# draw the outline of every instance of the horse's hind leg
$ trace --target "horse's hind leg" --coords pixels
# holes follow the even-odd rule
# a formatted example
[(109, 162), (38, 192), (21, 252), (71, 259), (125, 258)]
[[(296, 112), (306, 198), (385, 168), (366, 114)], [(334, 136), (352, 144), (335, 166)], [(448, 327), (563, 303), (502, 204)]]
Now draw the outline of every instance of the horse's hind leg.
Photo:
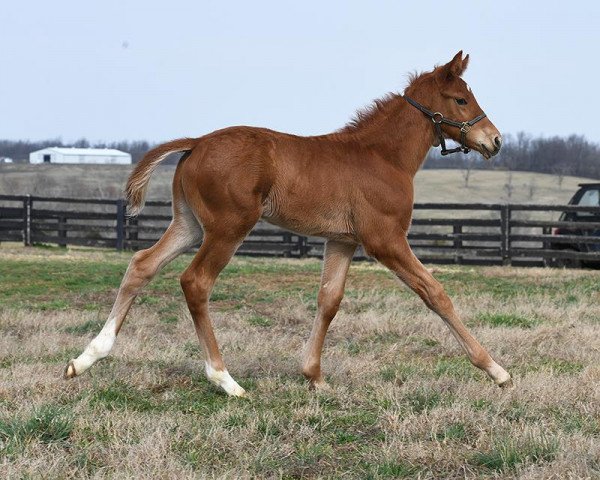
[(238, 247), (259, 217), (257, 214), (255, 218), (243, 222), (245, 226), (231, 228), (237, 221), (229, 225), (224, 221), (222, 227), (206, 229), (203, 243), (193, 261), (183, 274), (181, 278), (181, 284), (194, 324), (197, 335), (206, 355), (206, 374), (209, 380), (226, 391), (229, 395), (242, 396), (246, 393), (229, 374), (223, 361), (214, 333), (208, 309), (209, 298), (217, 277), (222, 270), (228, 263)]
[(81, 374), (97, 361), (107, 356), (111, 350), (124, 320), (134, 300), (140, 291), (156, 274), (161, 268), (197, 243), (201, 237), (201, 227), (187, 206), (178, 206), (171, 224), (158, 242), (149, 249), (137, 252), (133, 257), (125, 274), (118, 292), (117, 297), (106, 323), (101, 331), (88, 345), (82, 354), (68, 362), (64, 374), (65, 378), (71, 378)]

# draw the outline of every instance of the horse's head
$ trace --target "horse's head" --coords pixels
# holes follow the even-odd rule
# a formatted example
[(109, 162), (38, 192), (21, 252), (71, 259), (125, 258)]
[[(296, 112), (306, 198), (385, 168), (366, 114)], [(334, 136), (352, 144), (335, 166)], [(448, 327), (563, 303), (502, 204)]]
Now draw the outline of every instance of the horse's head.
[[(466, 69), (469, 62), (469, 56), (464, 57), (461, 50), (449, 63), (436, 68), (431, 72), (422, 76), (415, 88), (414, 94), (420, 103), (436, 115), (433, 118), (434, 123), (440, 122), (441, 130), (446, 138), (450, 138), (460, 143), (464, 146), (480, 152), (487, 160), (499, 152), (502, 141), (501, 134), (487, 117), (480, 118), (484, 113), (477, 101), (471, 89), (461, 77)], [(434, 145), (440, 144), (437, 137)], [(420, 85), (425, 91), (420, 91)]]

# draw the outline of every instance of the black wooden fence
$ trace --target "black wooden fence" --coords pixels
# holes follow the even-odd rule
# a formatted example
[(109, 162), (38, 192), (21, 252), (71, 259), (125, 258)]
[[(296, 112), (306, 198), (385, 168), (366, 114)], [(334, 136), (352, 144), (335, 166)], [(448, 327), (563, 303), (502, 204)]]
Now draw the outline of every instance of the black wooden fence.
[[(431, 204), (416, 204), (409, 240), (417, 256), (425, 263), (535, 266), (552, 264), (600, 262), (600, 207), (585, 207), (557, 205), (475, 204)], [(142, 214), (135, 218), (127, 217), (125, 200), (82, 199), (0, 195), (0, 241), (22, 242), (26, 245), (42, 244), (73, 245), (113, 248), (119, 250), (137, 250), (152, 245), (166, 228), (171, 218), (171, 202), (148, 202)], [(324, 244), (323, 239), (298, 235), (260, 221), (237, 252), (244, 255), (294, 257), (322, 256)], [(575, 221), (560, 220), (561, 212), (575, 212)], [(356, 257), (365, 258), (364, 252), (359, 249)]]

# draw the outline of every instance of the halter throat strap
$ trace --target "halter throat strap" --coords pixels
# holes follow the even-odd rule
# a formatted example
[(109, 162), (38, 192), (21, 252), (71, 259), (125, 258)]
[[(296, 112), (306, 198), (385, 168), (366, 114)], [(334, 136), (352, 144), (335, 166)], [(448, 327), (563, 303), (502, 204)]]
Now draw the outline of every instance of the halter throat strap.
[[(472, 126), (487, 116), (484, 113), (467, 122), (458, 122), (444, 117), (442, 113), (438, 112), (433, 112), (409, 97), (405, 95), (402, 97), (410, 104), (431, 119), (434, 125), (434, 129), (442, 148), (441, 153), (442, 157), (452, 153), (462, 152), (466, 155), (470, 150), (466, 145), (466, 139), (467, 133), (471, 130)], [(460, 146), (452, 149), (447, 149), (442, 130), (442, 124), (444, 124), (455, 127), (460, 129), (461, 134), (460, 141)]]

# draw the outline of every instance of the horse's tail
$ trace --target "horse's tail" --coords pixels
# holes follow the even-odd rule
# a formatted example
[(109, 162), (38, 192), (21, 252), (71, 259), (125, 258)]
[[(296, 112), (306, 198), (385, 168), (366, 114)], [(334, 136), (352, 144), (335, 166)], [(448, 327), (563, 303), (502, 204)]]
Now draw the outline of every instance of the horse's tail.
[(183, 138), (162, 144), (148, 151), (142, 159), (136, 165), (128, 179), (125, 191), (125, 195), (128, 203), (128, 215), (133, 216), (138, 215), (144, 206), (146, 193), (149, 181), (152, 174), (160, 162), (161, 162), (169, 155), (173, 153), (189, 151), (193, 149), (196, 145), (198, 140), (191, 138)]

